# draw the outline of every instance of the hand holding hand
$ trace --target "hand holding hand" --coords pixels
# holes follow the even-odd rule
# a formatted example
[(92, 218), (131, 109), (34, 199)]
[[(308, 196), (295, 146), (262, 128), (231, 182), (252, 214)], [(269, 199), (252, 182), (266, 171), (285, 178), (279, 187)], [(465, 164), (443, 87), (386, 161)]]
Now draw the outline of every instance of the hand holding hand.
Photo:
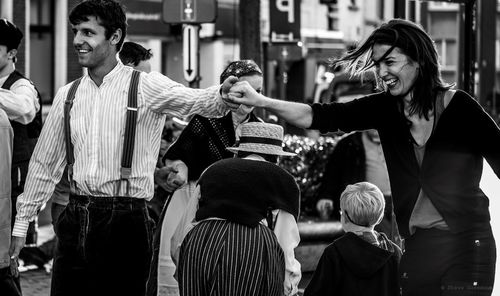
[(231, 102), (228, 98), (229, 97), (228, 95), (231, 88), (234, 84), (238, 82), (238, 78), (234, 76), (229, 76), (223, 83), (221, 87), (221, 96), (224, 102), (228, 107), (231, 111), (236, 111), (240, 105), (241, 104)]
[(176, 173), (172, 172), (168, 175), (167, 182), (167, 183), (171, 189), (172, 187), (173, 191), (174, 191), (181, 187), (185, 184), (187, 183), (187, 171), (185, 174), (180, 170)]
[(174, 167), (170, 166), (165, 166), (163, 167), (155, 170), (154, 177), (155, 183), (166, 191), (168, 192), (172, 192), (176, 190), (178, 188), (174, 188), (169, 185), (168, 181), (168, 177), (170, 173), (177, 173), (177, 171)]
[(265, 101), (265, 97), (259, 93), (246, 81), (239, 81), (232, 86), (229, 91), (227, 101), (228, 101), (234, 104), (243, 104), (247, 106), (263, 107), (264, 101)]
[(165, 190), (169, 192), (173, 192), (182, 186), (187, 182), (188, 174), (188, 170), (186, 165), (180, 160), (176, 160), (172, 161), (167, 159), (165, 166), (155, 171), (155, 182)]

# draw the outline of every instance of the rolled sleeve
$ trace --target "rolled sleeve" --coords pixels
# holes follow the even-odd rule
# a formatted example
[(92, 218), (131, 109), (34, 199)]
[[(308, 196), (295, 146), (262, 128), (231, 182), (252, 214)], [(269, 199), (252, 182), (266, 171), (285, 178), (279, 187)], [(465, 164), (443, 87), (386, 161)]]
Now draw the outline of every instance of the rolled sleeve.
[(199, 114), (208, 117), (219, 117), (224, 115), (228, 110), (227, 106), (223, 102), (219, 91), (221, 86), (214, 86), (204, 89), (199, 89), (189, 88), (182, 85), (157, 72), (143, 73), (140, 86), (145, 100), (152, 111), (162, 113), (168, 113), (175, 116), (191, 118), (195, 114)]
[(27, 79), (20, 79), (11, 86), (10, 90), (0, 89), (0, 106), (8, 115), (9, 119), (24, 124), (29, 124), (35, 117), (36, 113), (40, 108), (40, 104), (37, 92), (32, 84)]
[(14, 226), (12, 233), (12, 236), (21, 237), (26, 237), (27, 232), (29, 224), (29, 221), (23, 220), (18, 219), (16, 218)]

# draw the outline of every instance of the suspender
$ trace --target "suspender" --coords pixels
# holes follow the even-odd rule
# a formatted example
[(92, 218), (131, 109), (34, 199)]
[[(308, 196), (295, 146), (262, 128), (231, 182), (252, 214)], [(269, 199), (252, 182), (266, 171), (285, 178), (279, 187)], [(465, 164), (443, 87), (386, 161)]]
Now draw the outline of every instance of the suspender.
[[(137, 96), (140, 71), (133, 70), (128, 95), (128, 101), (124, 139), (122, 161), (120, 171), (120, 185), (116, 187), (115, 196), (118, 196), (122, 180), (127, 182), (126, 193), (128, 197), (130, 185), (129, 180), (131, 174), (131, 170), (134, 147), (137, 118)], [(68, 169), (68, 180), (69, 178), (71, 192), (74, 193), (76, 188), (73, 178), (73, 173), (74, 157), (73, 144), (71, 140), (70, 111), (73, 105), (74, 98), (81, 79), (81, 77), (73, 82), (68, 93), (65, 103), (64, 112), (64, 124), (66, 148), (66, 157)]]
[(64, 128), (65, 134), (66, 152), (66, 156), (68, 171), (68, 178), (70, 185), (70, 192), (73, 193), (75, 192), (75, 187), (73, 177), (74, 153), (74, 148), (71, 139), (70, 115), (70, 111), (73, 105), (73, 101), (78, 87), (81, 81), (81, 77), (75, 80), (71, 86), (66, 99), (64, 107)]
[[(131, 170), (134, 147), (137, 117), (137, 95), (139, 78), (140, 72), (135, 70), (134, 70), (132, 74), (128, 95), (127, 118), (126, 117), (125, 135), (123, 147), (122, 160), (120, 171), (121, 180), (125, 180), (127, 184), (126, 191), (126, 196), (130, 195), (129, 194), (130, 185), (129, 178), (131, 174)], [(119, 187), (117, 187), (117, 191), (115, 196), (118, 196)]]

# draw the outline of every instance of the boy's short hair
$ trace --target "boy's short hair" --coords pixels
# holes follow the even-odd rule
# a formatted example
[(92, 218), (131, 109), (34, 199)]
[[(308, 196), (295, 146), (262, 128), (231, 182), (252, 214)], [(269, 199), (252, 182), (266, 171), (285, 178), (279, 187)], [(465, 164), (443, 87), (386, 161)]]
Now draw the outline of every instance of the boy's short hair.
[(87, 0), (81, 2), (72, 9), (69, 15), (69, 20), (72, 25), (76, 25), (88, 21), (90, 16), (96, 17), (99, 24), (105, 28), (105, 38), (109, 40), (113, 33), (120, 29), (121, 29), (122, 33), (121, 39), (116, 46), (118, 52), (121, 48), (126, 37), (127, 31), (127, 24), (125, 10), (123, 6), (118, 1), (112, 0)]
[(340, 200), (340, 207), (343, 211), (347, 212), (348, 218), (354, 224), (369, 227), (376, 225), (382, 220), (384, 214), (385, 200), (383, 194), (378, 187), (371, 183), (367, 182), (361, 182), (350, 185), (348, 185), (341, 195)]

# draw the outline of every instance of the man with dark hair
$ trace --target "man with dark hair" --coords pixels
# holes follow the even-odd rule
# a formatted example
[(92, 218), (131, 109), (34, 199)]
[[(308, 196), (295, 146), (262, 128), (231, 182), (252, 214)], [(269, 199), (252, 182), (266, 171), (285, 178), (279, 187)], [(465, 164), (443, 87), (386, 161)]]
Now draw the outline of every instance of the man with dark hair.
[[(221, 95), (227, 96), (230, 86), (236, 79), (228, 79), (223, 85), (204, 89), (190, 89), (157, 72), (143, 73), (123, 65), (117, 56), (126, 35), (126, 14), (120, 3), (114, 0), (89, 0), (81, 2), (71, 10), (69, 17), (74, 35), (73, 44), (78, 56), (79, 64), (88, 69), (87, 74), (58, 90), (31, 162), (25, 190), (18, 200), (18, 212), (14, 226), (12, 247), (14, 256), (18, 254), (23, 245), (28, 221), (32, 220), (44, 202), (50, 198), (67, 165), (71, 190), (69, 203), (57, 221), (55, 230), (59, 239), (53, 268), (51, 295), (144, 295), (149, 263), (151, 258), (151, 242), (154, 223), (147, 213), (146, 200), (152, 199), (154, 187), (153, 176), (160, 144), (160, 137), (167, 112), (181, 118), (199, 113), (206, 116), (221, 116), (229, 109), (221, 99)], [(228, 105), (233, 109), (240, 105)]]
[(119, 53), (119, 57), (123, 64), (129, 66), (133, 67), (134, 69), (148, 73), (151, 71), (151, 65), (149, 61), (153, 56), (150, 49), (147, 49), (137, 43), (131, 42), (124, 42), (122, 48)]

